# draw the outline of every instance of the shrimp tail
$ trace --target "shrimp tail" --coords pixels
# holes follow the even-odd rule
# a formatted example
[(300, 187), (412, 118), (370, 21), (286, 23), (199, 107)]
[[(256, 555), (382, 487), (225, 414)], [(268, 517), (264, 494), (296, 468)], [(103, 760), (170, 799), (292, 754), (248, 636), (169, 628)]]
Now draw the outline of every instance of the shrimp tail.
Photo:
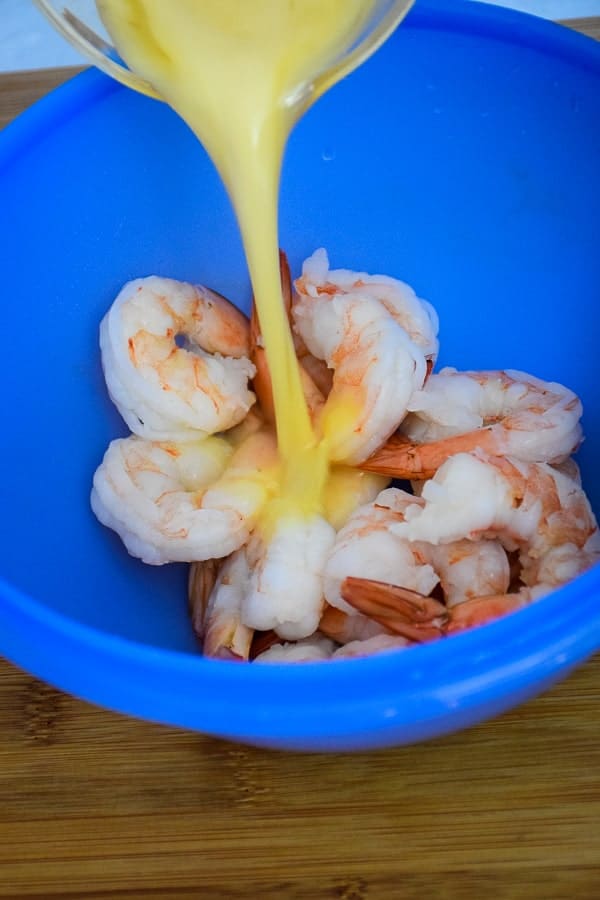
[(389, 633), (400, 635), (414, 641), (423, 642), (461, 632), (493, 621), (519, 609), (528, 604), (533, 598), (527, 588), (515, 593), (500, 594), (473, 598), (456, 605), (450, 610), (433, 598), (395, 585), (363, 578), (347, 577), (342, 585), (342, 596), (361, 614), (380, 624)]
[(493, 456), (509, 456), (531, 463), (561, 464), (577, 449), (582, 439), (581, 419), (582, 404), (572, 391), (556, 383), (544, 382), (531, 375), (513, 370), (499, 370), (462, 372), (447, 368), (430, 377), (422, 389), (414, 393), (400, 432), (374, 452), (362, 465), (364, 469), (410, 480), (429, 479), (450, 457), (460, 453), (484, 452)]
[(212, 559), (202, 562), (195, 562), (190, 565), (188, 580), (188, 604), (194, 630), (199, 639), (203, 639), (205, 615), (209, 597), (216, 583), (222, 560)]
[(233, 626), (227, 632), (219, 633), (216, 637), (211, 629), (208, 631), (203, 646), (203, 655), (208, 658), (227, 660), (237, 662), (246, 662), (249, 658), (249, 641), (247, 635), (240, 633), (248, 631), (243, 626), (239, 627)]
[(418, 444), (399, 432), (395, 433), (377, 450), (358, 466), (363, 470), (399, 479), (420, 481), (432, 478), (444, 462), (452, 456), (460, 452), (470, 452), (477, 449), (486, 451), (491, 443), (491, 429), (483, 428), (463, 434), (450, 437), (429, 443)]
[(529, 602), (527, 592), (523, 591), (516, 593), (502, 594), (473, 598), (457, 605), (452, 609), (447, 628), (447, 634), (454, 634), (493, 621), (521, 608)]
[(343, 599), (360, 612), (382, 625), (390, 632), (418, 642), (432, 640), (443, 636), (448, 618), (448, 612), (445, 605), (431, 597), (425, 596), (418, 592), (383, 582), (349, 576), (342, 582), (341, 593)]
[(215, 591), (221, 577), (224, 560), (211, 560), (193, 563), (190, 568), (188, 584), (188, 599), (194, 631), (202, 646), (203, 655), (210, 658), (234, 661), (248, 661), (253, 631), (242, 624), (239, 618), (229, 612), (225, 614), (214, 605)]

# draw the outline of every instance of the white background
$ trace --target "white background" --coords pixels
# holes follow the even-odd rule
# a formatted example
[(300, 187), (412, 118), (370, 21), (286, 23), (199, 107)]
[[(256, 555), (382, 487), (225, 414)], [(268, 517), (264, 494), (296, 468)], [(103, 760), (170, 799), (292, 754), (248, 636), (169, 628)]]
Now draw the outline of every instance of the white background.
[[(76, 64), (81, 63), (81, 58), (52, 28), (29, 0), (0, 0), (0, 71), (39, 68), (50, 66)], [(503, 5), (548, 18), (560, 19), (600, 15), (600, 0), (484, 0), (499, 5)], [(89, 22), (89, 11), (93, 4), (90, 0), (69, 0), (68, 8), (80, 13), (85, 20)]]

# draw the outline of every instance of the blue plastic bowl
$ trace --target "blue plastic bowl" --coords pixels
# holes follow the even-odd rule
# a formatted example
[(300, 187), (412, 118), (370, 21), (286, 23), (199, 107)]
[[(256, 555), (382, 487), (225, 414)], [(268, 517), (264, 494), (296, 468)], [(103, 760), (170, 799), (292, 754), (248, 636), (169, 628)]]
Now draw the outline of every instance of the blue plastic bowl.
[[(459, 729), (505, 710), (545, 689), (600, 647), (600, 568), (536, 604), (487, 627), (409, 651), (334, 664), (248, 666), (200, 658), (186, 614), (185, 566), (151, 568), (128, 557), (117, 538), (98, 524), (89, 509), (90, 479), (110, 439), (126, 432), (103, 387), (97, 339), (99, 321), (124, 280), (152, 273), (206, 282), (247, 308), (250, 293), (236, 226), (220, 183), (200, 146), (165, 105), (140, 97), (91, 70), (46, 98), (7, 129), (0, 140), (4, 330), (2, 373), (0, 650), (8, 659), (69, 692), (118, 711), (271, 747), (337, 750), (402, 744)], [(329, 249), (333, 264), (396, 274), (433, 302), (441, 314), (441, 365), (520, 368), (569, 385), (583, 397), (587, 439), (579, 457), (591, 502), (600, 509), (600, 483), (594, 463), (600, 454), (600, 402), (597, 389), (600, 202), (600, 45), (556, 26), (524, 15), (460, 0), (420, 1), (398, 32), (370, 62), (320, 101), (294, 132), (286, 159), (281, 204), (281, 238), (296, 272), (303, 258), (322, 244)]]

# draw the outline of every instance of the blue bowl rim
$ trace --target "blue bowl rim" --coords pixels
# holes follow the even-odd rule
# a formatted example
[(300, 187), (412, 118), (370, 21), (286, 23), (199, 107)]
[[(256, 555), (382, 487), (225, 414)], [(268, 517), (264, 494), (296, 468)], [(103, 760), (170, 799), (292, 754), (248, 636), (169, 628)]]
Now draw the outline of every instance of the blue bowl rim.
[[(74, 695), (126, 713), (227, 736), (260, 739), (274, 737), (300, 738), (405, 726), (441, 717), (453, 710), (467, 711), (552, 677), (559, 670), (568, 670), (600, 648), (600, 565), (537, 603), (486, 626), (410, 650), (333, 663), (277, 664), (247, 666), (149, 646), (93, 629), (54, 611), (0, 579), (0, 649), (12, 661)], [(565, 28), (528, 15), (468, 0), (419, 0), (402, 27), (456, 31), (519, 44), (600, 72), (600, 44)], [(95, 70), (88, 70), (42, 99), (7, 127), (0, 138), (0, 170), (10, 165), (11, 161), (83, 108), (122, 88)], [(85, 666), (70, 661), (84, 652)]]

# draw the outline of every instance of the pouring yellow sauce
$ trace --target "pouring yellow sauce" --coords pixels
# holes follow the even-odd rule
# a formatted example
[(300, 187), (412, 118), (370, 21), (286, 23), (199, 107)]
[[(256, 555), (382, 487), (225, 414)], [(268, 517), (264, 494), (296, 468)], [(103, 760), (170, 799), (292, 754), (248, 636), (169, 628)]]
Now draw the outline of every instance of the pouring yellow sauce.
[[(313, 80), (327, 70), (354, 43), (372, 13), (376, 0), (137, 0), (97, 0), (98, 10), (122, 57), (135, 72), (145, 78), (191, 127), (213, 160), (230, 195), (240, 227), (272, 379), (278, 442), (282, 466), (280, 497), (271, 505), (267, 519), (294, 512), (307, 514), (323, 511), (328, 473), (327, 437), (320, 439), (313, 432), (302, 389), (287, 316), (282, 303), (278, 251), (278, 192), (283, 151), (291, 128), (313, 100)], [(331, 411), (325, 436), (338, 418), (345, 419), (352, 411)]]

